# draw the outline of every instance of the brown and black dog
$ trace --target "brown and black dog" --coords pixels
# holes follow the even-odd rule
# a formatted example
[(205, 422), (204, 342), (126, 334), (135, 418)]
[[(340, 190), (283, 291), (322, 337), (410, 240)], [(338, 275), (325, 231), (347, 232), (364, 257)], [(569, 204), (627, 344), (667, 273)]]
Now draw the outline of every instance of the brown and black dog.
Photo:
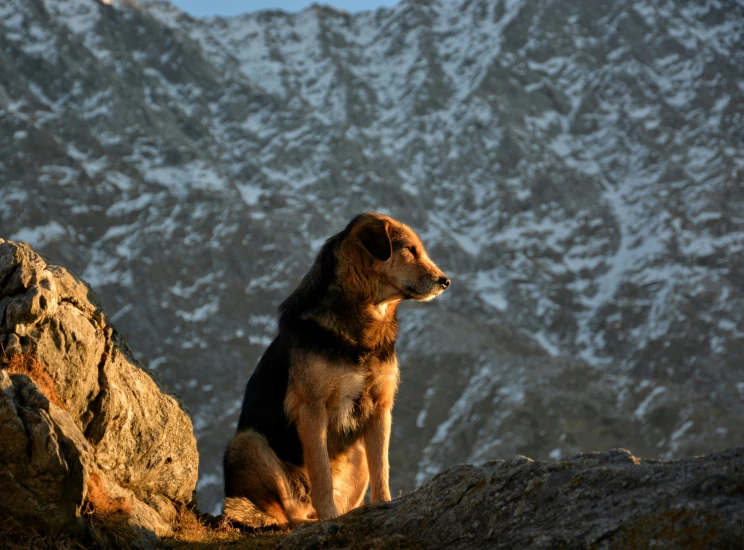
[(418, 236), (407, 226), (385, 215), (366, 213), (355, 217), (344, 230), (328, 239), (299, 286), (280, 306), (279, 332), (259, 362), (246, 387), (237, 433), (226, 449), (224, 463), (226, 516), (245, 525), (291, 527), (306, 521), (331, 518), (362, 505), (371, 479), (371, 503), (390, 500), (388, 455), (393, 403), (400, 376), (395, 350), (397, 331), (396, 309), (401, 300), (428, 301), (443, 292), (451, 282), (429, 258)]

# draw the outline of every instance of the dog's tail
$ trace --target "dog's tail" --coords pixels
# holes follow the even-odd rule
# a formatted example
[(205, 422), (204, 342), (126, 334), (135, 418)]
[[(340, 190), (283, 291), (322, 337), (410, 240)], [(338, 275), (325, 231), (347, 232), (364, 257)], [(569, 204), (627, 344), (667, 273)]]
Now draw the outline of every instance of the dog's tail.
[(225, 492), (224, 515), (228, 518), (247, 526), (257, 528), (275, 526), (281, 528), (293, 527), (299, 523), (310, 520), (314, 510), (307, 494), (309, 485), (302, 470), (282, 462), (268, 443), (264, 435), (249, 429), (238, 433), (229, 444), (225, 452), (224, 459)]
[[(256, 528), (275, 527), (285, 528), (289, 525), (285, 515), (282, 509), (277, 506), (278, 510), (274, 511), (279, 518), (264, 512), (248, 499), (243, 497), (226, 497), (224, 502), (223, 513), (225, 517), (248, 527)], [(285, 519), (282, 522), (280, 518)]]

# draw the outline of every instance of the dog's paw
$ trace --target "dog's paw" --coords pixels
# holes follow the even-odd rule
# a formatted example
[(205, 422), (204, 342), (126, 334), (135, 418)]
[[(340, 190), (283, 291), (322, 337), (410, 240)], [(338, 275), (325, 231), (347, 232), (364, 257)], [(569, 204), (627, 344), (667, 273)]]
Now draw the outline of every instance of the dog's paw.
[(318, 519), (313, 517), (294, 517), (296, 518), (289, 517), (289, 529), (294, 529), (299, 526), (303, 524), (309, 523), (313, 523), (318, 521)]
[(316, 508), (317, 516), (319, 520), (327, 520), (332, 519), (338, 517), (339, 514), (335, 506), (336, 505), (332, 505), (321, 509)]

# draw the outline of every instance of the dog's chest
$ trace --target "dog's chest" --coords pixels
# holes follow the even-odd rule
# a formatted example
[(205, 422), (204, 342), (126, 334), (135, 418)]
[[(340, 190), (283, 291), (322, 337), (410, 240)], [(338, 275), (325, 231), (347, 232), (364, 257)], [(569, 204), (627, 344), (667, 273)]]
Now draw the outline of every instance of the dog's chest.
[(334, 380), (333, 387), (327, 403), (327, 409), (329, 417), (329, 428), (338, 433), (349, 433), (354, 432), (361, 428), (371, 414), (374, 408), (374, 403), (370, 392), (369, 375), (364, 372), (354, 372), (340, 375)]

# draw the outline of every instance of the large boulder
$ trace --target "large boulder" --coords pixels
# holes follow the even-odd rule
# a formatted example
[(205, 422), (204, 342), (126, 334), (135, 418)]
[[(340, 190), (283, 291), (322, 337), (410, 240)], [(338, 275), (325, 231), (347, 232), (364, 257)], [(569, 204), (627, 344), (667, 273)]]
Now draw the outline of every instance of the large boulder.
[(304, 525), (293, 532), (280, 543), (279, 548), (290, 550), (317, 548), (523, 548), (542, 549), (565, 548), (661, 549), (698, 548), (741, 549), (744, 535), (744, 446), (703, 457), (672, 461), (642, 460), (623, 450), (581, 455), (554, 463), (536, 462), (524, 457), (490, 462), (482, 466), (460, 465), (438, 475), (429, 483), (412, 493), (388, 503), (357, 509), (332, 521)]
[(26, 245), (0, 239), (0, 342), (4, 351), (0, 373), (0, 464), (0, 508), (17, 519), (32, 521), (46, 532), (83, 532), (104, 515), (116, 516), (118, 525), (129, 525), (142, 543), (170, 533), (177, 506), (192, 502), (198, 474), (198, 455), (191, 419), (180, 403), (136, 363), (125, 341), (107, 319), (90, 288), (61, 267), (50, 265)]

